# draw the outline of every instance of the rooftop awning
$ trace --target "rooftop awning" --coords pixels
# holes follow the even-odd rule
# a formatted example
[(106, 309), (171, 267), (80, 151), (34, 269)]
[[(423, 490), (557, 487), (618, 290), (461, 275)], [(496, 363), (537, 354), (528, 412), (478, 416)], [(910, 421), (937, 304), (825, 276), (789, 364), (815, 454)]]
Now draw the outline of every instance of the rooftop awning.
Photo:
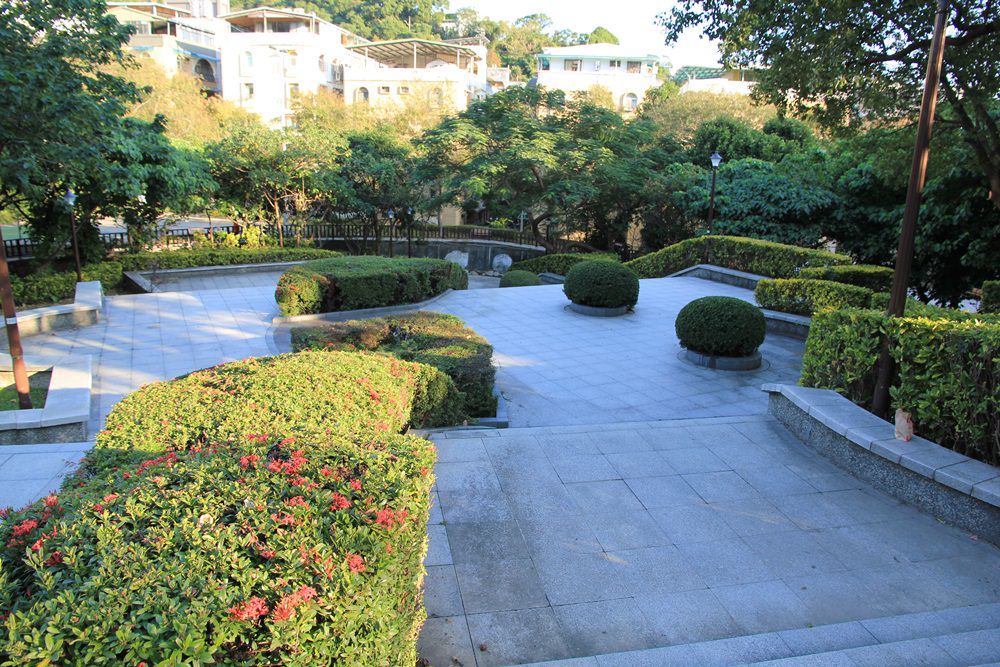
[(458, 55), (472, 57), (477, 54), (474, 49), (461, 45), (413, 38), (405, 39), (365, 43), (348, 46), (348, 49), (384, 63), (409, 63), (415, 55), (423, 61), (437, 60), (454, 61)]

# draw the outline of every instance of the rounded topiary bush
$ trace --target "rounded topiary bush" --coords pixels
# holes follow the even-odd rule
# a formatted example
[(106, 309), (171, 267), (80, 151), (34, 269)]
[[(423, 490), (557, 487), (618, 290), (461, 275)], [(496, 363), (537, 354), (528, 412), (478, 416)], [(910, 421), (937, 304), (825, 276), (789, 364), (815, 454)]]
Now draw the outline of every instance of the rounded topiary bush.
[(712, 296), (697, 299), (687, 304), (676, 317), (675, 330), (682, 346), (689, 350), (707, 355), (729, 357), (741, 357), (753, 354), (765, 339), (766, 321), (760, 309), (745, 301), (731, 297)]
[(618, 262), (598, 260), (578, 263), (569, 270), (565, 278), (564, 293), (573, 303), (590, 307), (609, 308), (631, 307), (636, 304), (639, 292), (639, 282), (637, 276), (630, 270)]
[(542, 285), (541, 280), (537, 274), (528, 271), (518, 270), (512, 270), (504, 274), (501, 278), (499, 285), (500, 288), (508, 287), (531, 286)]

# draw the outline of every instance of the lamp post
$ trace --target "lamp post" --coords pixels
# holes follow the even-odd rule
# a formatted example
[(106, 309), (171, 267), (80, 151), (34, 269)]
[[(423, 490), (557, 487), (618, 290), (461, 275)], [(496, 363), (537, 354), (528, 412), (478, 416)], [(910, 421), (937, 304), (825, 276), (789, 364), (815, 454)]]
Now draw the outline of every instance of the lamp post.
[(77, 196), (70, 187), (67, 190), (64, 196), (64, 201), (68, 208), (70, 217), (71, 240), (74, 256), (75, 268), (78, 282), (83, 282), (82, 271), (77, 236), (75, 211), (74, 209)]
[(395, 213), (394, 209), (390, 207), (387, 212), (387, 216), (389, 221), (389, 245), (388, 243), (389, 256), (390, 258), (394, 257), (393, 237), (393, 233), (395, 218)]
[(407, 207), (406, 212), (407, 245), (407, 256), (412, 259), (412, 231), (414, 223), (414, 211), (412, 207)]
[(712, 178), (710, 200), (710, 205), (707, 223), (708, 229), (708, 233), (712, 234), (713, 229), (714, 207), (718, 169), (722, 161), (722, 156), (715, 150), (710, 157), (712, 168)]
[(30, 388), (23, 353), (10, 278), (5, 245), (0, 231), (0, 296), (7, 334), (9, 352), (11, 357), (16, 390), (20, 409), (29, 409), (33, 408), (30, 396)]

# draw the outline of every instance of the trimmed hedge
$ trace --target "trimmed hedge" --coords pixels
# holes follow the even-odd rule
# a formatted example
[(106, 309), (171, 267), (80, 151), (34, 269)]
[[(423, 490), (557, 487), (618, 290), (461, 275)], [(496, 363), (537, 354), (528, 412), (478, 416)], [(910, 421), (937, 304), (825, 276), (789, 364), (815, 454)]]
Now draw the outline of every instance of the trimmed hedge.
[[(434, 449), (428, 441), (396, 433), (441, 403), (454, 400), (454, 384), (436, 369), (385, 356), (332, 352), (306, 352), (228, 364), (146, 387), (116, 405), (79, 474), (67, 480), (62, 491), (9, 516), (0, 527), (0, 604), (6, 614), (3, 656), (12, 664), (107, 665), (165, 664), (398, 665), (415, 664), (417, 636), (424, 618), (422, 582)], [(431, 385), (451, 389), (435, 397)]]
[(305, 351), (300, 353), (250, 359), (198, 371), (169, 382), (148, 384), (116, 404), (96, 440), (95, 451), (99, 459), (120, 460), (124, 457), (110, 454), (109, 450), (148, 457), (167, 451), (201, 446), (207, 442), (239, 442), (249, 433), (281, 433), (303, 437), (316, 437), (339, 433), (398, 433), (408, 425), (427, 427), (460, 423), (465, 416), (461, 411), (462, 400), (453, 382), (436, 368), (386, 357), (338, 352)]
[(612, 253), (554, 253), (543, 255), (529, 259), (516, 262), (510, 267), (510, 271), (526, 271), (534, 274), (549, 273), (565, 276), (572, 267), (581, 262), (599, 260), (619, 262), (619, 257)]
[(987, 281), (983, 283), (980, 312), (987, 313), (1000, 313), (1000, 281)]
[(890, 268), (872, 265), (835, 265), (837, 266), (814, 267), (804, 267), (798, 274), (798, 278), (804, 278), (833, 281), (867, 288), (876, 292), (888, 292), (892, 286), (894, 271)]
[(137, 252), (127, 252), (114, 255), (115, 260), (121, 263), (125, 271), (161, 269), (174, 269), (245, 264), (274, 263), (328, 258), (342, 256), (341, 252), (305, 247), (284, 248), (278, 247), (246, 248), (214, 247), (212, 248), (191, 248), (154, 252), (147, 251)]
[(733, 297), (709, 296), (694, 300), (682, 308), (675, 321), (675, 331), (682, 347), (707, 355), (730, 357), (741, 357), (753, 354), (764, 341), (766, 333), (766, 321), (760, 309), (745, 301)]
[(573, 303), (586, 306), (612, 308), (624, 306), (631, 308), (636, 304), (639, 292), (639, 282), (635, 274), (620, 263), (601, 260), (576, 263), (566, 274), (563, 290), (566, 295)]
[(889, 336), (891, 353), (896, 362), (897, 373), (892, 385), (893, 406), (912, 413), (918, 434), (964, 454), (994, 464), (1000, 462), (1000, 317), (983, 317), (952, 310), (946, 319), (937, 308), (936, 318), (913, 316), (908, 304), (907, 318), (889, 318), (881, 311), (853, 309), (822, 311), (813, 317), (807, 342), (800, 383), (804, 386), (834, 389), (867, 409), (871, 404), (882, 333)]
[[(70, 271), (56, 272), (39, 271), (24, 277), (11, 275), (11, 283), (16, 306), (54, 304), (65, 300), (74, 298), (77, 281), (75, 270)], [(122, 264), (115, 262), (103, 262), (99, 264), (86, 265), (81, 268), (84, 281), (100, 281), (104, 290), (108, 291), (121, 283), (123, 270)]]
[(508, 287), (531, 286), (541, 285), (542, 282), (538, 275), (529, 271), (519, 270), (510, 270), (502, 276), (499, 283), (499, 287), (503, 288)]
[(847, 307), (870, 308), (874, 294), (870, 289), (844, 283), (822, 280), (796, 278), (794, 279), (767, 279), (759, 281), (755, 290), (755, 297), (761, 308), (808, 316), (819, 310), (830, 308), (838, 309)]
[(685, 240), (626, 263), (641, 278), (654, 278), (666, 276), (698, 264), (710, 264), (775, 278), (793, 278), (805, 267), (851, 264), (851, 257), (822, 251), (749, 238), (711, 235)]
[(370, 308), (418, 302), (440, 294), (449, 289), (467, 289), (469, 276), (459, 265), (445, 260), (427, 259), (390, 258), (374, 256), (344, 257), (308, 262), (286, 271), (280, 279), (274, 296), (284, 316)]
[(489, 343), (455, 316), (425, 311), (392, 317), (350, 321), (317, 327), (291, 329), (293, 350), (370, 351), (394, 356), (404, 360), (432, 366), (451, 377), (461, 395), (463, 412), (469, 416), (482, 417), (496, 415), (496, 400), (493, 394), (495, 370), (492, 364), (493, 348)]

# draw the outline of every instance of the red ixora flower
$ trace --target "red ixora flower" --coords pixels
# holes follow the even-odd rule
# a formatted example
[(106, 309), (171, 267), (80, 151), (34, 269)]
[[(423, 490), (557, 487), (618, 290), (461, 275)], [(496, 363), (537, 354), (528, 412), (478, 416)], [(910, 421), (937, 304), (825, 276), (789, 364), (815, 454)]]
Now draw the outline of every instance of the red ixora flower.
[(333, 493), (333, 499), (331, 505), (331, 510), (336, 510), (345, 509), (351, 506), (351, 501), (344, 496), (338, 493)]
[(52, 507), (56, 506), (58, 502), (58, 498), (56, 494), (52, 494), (45, 497), (44, 500), (44, 504), (48, 507)]
[(384, 508), (379, 510), (376, 517), (376, 523), (388, 529), (392, 528), (398, 524), (402, 524), (408, 515), (406, 510), (395, 511), (390, 508)]
[(301, 496), (296, 496), (287, 500), (286, 504), (290, 506), (298, 506), (309, 507), (309, 503)]
[(248, 455), (245, 455), (240, 458), (240, 466), (245, 469), (255, 467), (256, 463), (261, 460), (260, 456), (252, 454)]
[(346, 556), (346, 562), (350, 571), (359, 573), (365, 571), (365, 566), (364, 559), (359, 554), (348, 553)]
[(354, 479), (350, 481), (350, 485), (352, 489), (356, 491), (360, 491), (362, 488), (362, 484), (360, 480)]
[(253, 621), (260, 617), (264, 616), (268, 613), (269, 609), (264, 599), (260, 597), (253, 597), (243, 603), (240, 603), (228, 609), (229, 616), (235, 620), (248, 621)]
[(297, 591), (282, 598), (275, 607), (271, 617), (279, 622), (295, 616), (295, 609), (303, 603), (316, 597), (317, 593), (315, 589), (309, 586), (303, 586)]
[(245, 436), (250, 440), (256, 442), (263, 442), (267, 440), (269, 436), (267, 434), (253, 433), (249, 433)]

